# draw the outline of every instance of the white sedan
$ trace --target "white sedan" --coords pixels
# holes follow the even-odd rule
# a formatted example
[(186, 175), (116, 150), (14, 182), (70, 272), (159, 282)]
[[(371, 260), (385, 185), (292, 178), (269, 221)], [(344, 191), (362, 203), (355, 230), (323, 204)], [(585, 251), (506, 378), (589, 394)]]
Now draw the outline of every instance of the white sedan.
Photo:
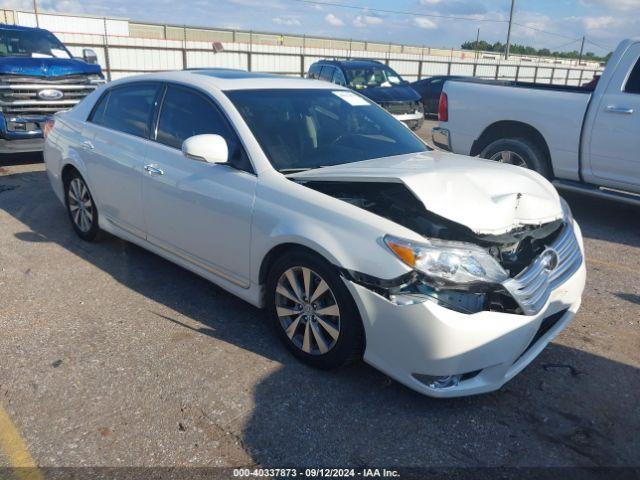
[(430, 150), (418, 137), (378, 106), (354, 92), (323, 82), (225, 70), (196, 70), (131, 77), (102, 86), (71, 111), (55, 116), (55, 123), (46, 125), (45, 160), (52, 187), (66, 208), (73, 227), (82, 240), (94, 241), (103, 230), (150, 250), (202, 276), (256, 306), (267, 308), (285, 345), (299, 359), (319, 368), (332, 368), (360, 358), (413, 389), (431, 396), (452, 397), (496, 390), (530, 363), (574, 316), (580, 304), (586, 276), (580, 230), (563, 200), (542, 176), (523, 168)]

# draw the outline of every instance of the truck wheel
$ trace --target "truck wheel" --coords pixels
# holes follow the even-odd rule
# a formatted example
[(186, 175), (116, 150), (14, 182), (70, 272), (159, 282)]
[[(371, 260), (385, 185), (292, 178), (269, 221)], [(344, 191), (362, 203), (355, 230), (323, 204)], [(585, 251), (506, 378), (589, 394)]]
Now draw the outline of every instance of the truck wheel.
[(480, 153), (480, 157), (496, 161), (503, 163), (507, 163), (531, 169), (539, 173), (548, 179), (552, 178), (552, 172), (545, 154), (535, 143), (525, 138), (508, 138), (496, 140), (485, 147)]

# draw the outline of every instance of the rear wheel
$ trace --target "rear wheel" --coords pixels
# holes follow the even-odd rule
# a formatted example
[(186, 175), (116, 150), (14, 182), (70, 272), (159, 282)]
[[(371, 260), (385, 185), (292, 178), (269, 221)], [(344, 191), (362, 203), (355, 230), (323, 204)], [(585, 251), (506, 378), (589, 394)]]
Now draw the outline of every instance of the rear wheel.
[(487, 159), (531, 169), (536, 171), (547, 178), (552, 178), (552, 173), (549, 166), (549, 162), (544, 153), (537, 144), (525, 138), (508, 138), (493, 141), (481, 151), (480, 156)]
[(83, 178), (77, 172), (73, 172), (66, 178), (65, 185), (65, 202), (70, 220), (77, 235), (85, 241), (92, 241), (96, 240), (100, 231), (98, 224), (98, 213), (92, 196)]
[(267, 280), (267, 296), (268, 306), (280, 338), (288, 349), (299, 359), (312, 366), (325, 369), (335, 368), (359, 358), (362, 354), (363, 340), (363, 330), (360, 318), (350, 293), (333, 267), (323, 260), (305, 252), (294, 252), (281, 257), (272, 267)]

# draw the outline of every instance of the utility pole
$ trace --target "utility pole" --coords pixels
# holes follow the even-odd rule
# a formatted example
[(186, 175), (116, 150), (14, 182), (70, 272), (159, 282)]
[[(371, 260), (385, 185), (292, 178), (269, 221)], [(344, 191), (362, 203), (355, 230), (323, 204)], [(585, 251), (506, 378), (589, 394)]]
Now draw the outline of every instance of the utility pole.
[(582, 60), (584, 48), (585, 38), (585, 36), (583, 36), (582, 39), (580, 51), (578, 63), (578, 66), (580, 66)]
[(475, 60), (477, 63), (478, 57), (478, 53), (479, 37), (480, 27), (479, 29), (478, 27), (477, 32), (475, 47)]
[(514, 10), (515, 0), (511, 0), (511, 5), (509, 22), (508, 29), (506, 46), (505, 53), (505, 59), (508, 59), (510, 51), (511, 33), (512, 25)]

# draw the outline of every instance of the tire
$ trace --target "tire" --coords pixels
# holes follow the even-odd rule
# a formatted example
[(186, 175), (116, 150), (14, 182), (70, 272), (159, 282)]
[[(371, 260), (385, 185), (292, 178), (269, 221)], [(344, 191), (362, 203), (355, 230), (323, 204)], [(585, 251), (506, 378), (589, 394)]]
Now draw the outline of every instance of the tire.
[(552, 179), (552, 173), (548, 159), (540, 147), (529, 139), (523, 138), (508, 138), (493, 141), (481, 151), (480, 157), (521, 166), (536, 171), (548, 179)]
[(98, 218), (98, 211), (90, 191), (83, 178), (79, 173), (74, 171), (65, 178), (64, 186), (65, 198), (65, 204), (70, 221), (74, 230), (79, 237), (84, 240), (90, 242), (96, 241), (99, 237), (100, 232)]
[[(356, 306), (348, 290), (335, 268), (318, 256), (301, 251), (286, 253), (276, 261), (268, 273), (266, 290), (268, 310), (279, 337), (291, 353), (303, 362), (311, 366), (322, 369), (334, 369), (362, 358), (364, 343), (363, 326)], [(293, 287), (291, 277), (297, 285)], [(310, 285), (305, 290), (305, 284)]]

